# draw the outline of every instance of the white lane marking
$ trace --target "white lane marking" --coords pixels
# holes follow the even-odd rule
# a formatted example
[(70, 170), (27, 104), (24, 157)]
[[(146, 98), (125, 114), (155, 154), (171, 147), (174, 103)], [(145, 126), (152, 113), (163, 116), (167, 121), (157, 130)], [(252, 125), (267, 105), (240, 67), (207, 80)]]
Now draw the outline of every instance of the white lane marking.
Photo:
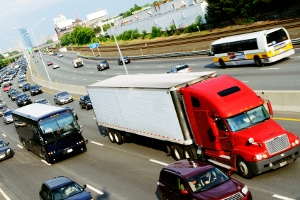
[(24, 147), (21, 145), (17, 144), (18, 147), (22, 149)]
[(275, 194), (271, 197), (273, 197), (284, 200), (296, 200), (294, 199), (293, 199), (279, 195)]
[(1, 135), (4, 137), (6, 137), (6, 135), (4, 134)]
[(281, 68), (263, 68), (261, 69), (259, 70), (268, 70), (279, 69)]
[(95, 142), (96, 141), (92, 141), (90, 142), (99, 146), (103, 146), (103, 144)]
[(155, 66), (158, 68), (164, 68), (166, 66)]
[(250, 81), (243, 81), (241, 82), (247, 83)]
[(0, 192), (5, 199), (7, 200), (11, 200), (1, 188), (0, 187)]
[(169, 164), (162, 162), (156, 160), (150, 159), (148, 160), (151, 162), (152, 162), (162, 165), (167, 166)]
[(46, 161), (42, 159), (41, 162), (45, 163), (46, 165), (51, 166), (51, 164), (50, 164)]
[(91, 191), (92, 190), (97, 193), (101, 195), (105, 194), (101, 191), (87, 184), (86, 183), (87, 189), (88, 187)]

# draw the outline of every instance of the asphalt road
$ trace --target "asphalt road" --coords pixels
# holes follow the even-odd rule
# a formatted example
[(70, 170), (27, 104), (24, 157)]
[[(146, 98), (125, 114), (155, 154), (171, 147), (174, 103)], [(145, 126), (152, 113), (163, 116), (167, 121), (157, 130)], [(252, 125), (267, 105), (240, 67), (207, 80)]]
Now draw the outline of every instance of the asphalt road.
[[(100, 135), (95, 123), (93, 110), (81, 110), (77, 100), (67, 105), (75, 109), (84, 128), (83, 136), (90, 141), (87, 146), (88, 151), (84, 153), (51, 165), (45, 163), (42, 159), (23, 148), (12, 124), (5, 125), (0, 121), (0, 138), (10, 143), (10, 145), (16, 152), (14, 157), (0, 163), (0, 199), (9, 200), (26, 200), (39, 199), (38, 194), (41, 183), (46, 180), (61, 175), (68, 176), (82, 185), (86, 183), (95, 200), (109, 199), (114, 200), (137, 199), (150, 200), (157, 199), (155, 192), (160, 169), (168, 163), (174, 162), (173, 158), (167, 156), (160, 142), (140, 137), (122, 145), (112, 144), (108, 138)], [(209, 58), (189, 58), (184, 60), (142, 61), (135, 61), (127, 65), (129, 73), (165, 73), (169, 66), (182, 62), (190, 64), (194, 71), (216, 70), (218, 74), (225, 73), (232, 75), (246, 82), (254, 89), (275, 89), (290, 90), (299, 89), (299, 70), (297, 64), (300, 59), (298, 54), (280, 63), (262, 68), (252, 66), (228, 68), (223, 70), (212, 67)], [(254, 199), (266, 200), (283, 199), (287, 200), (300, 199), (299, 183), (300, 177), (300, 160), (280, 169), (260, 175), (249, 180), (244, 179), (235, 174), (231, 176), (248, 185)], [(46, 66), (50, 76), (54, 81), (71, 84), (90, 84), (118, 74), (124, 74), (123, 66), (119, 66), (115, 63), (111, 63), (111, 70), (97, 72), (95, 62), (85, 60), (85, 67), (74, 69), (71, 63), (71, 59), (66, 56), (62, 58), (48, 57), (54, 62), (59, 62), (62, 66), (56, 70)], [(290, 131), (300, 136), (300, 113), (290, 113), (283, 112), (274, 114), (274, 119)], [(45, 93), (32, 97), (33, 100), (43, 97), (47, 99), (54, 105), (53, 98), (53, 92), (43, 88)], [(1, 97), (12, 108), (17, 108), (16, 103), (7, 98), (7, 94), (1, 91)], [(42, 64), (38, 63), (36, 67), (40, 77), (46, 79)]]

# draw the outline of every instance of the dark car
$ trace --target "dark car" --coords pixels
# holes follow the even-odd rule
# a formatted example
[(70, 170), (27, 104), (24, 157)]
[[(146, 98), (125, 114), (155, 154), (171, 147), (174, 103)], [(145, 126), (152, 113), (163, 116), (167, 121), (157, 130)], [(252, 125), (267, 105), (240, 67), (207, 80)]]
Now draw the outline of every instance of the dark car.
[(15, 101), (18, 95), (22, 93), (21, 92), (17, 90), (15, 92), (14, 90), (11, 94), (10, 92), (10, 97), (12, 101)]
[(0, 104), (0, 117), (2, 117), (4, 112), (7, 112), (5, 111), (9, 110), (8, 106), (5, 104)]
[(38, 85), (31, 85), (30, 88), (30, 92), (31, 96), (32, 96), (43, 93), (43, 92), (40, 86)]
[(5, 143), (4, 141), (0, 139), (0, 160), (2, 160), (13, 157), (14, 155), (14, 153), (13, 148), (12, 150), (9, 146), (8, 147), (9, 143)]
[(50, 105), (50, 102), (44, 98), (41, 98), (36, 100), (35, 99), (34, 103), (38, 103)]
[(212, 165), (202, 162), (188, 159), (184, 159), (173, 163), (161, 169), (159, 180), (157, 184), (157, 190), (162, 199), (166, 199), (179, 200), (183, 199), (188, 200), (193, 200), (200, 199), (198, 200), (225, 199), (252, 200), (252, 196), (247, 186), (240, 182), (236, 180), (231, 178), (219, 169)]
[(79, 104), (81, 108), (82, 109), (86, 109), (88, 110), (93, 108), (92, 103), (88, 94), (86, 95), (81, 96), (79, 100)]
[(12, 90), (7, 91), (8, 98), (9, 97), (11, 97), (11, 93), (15, 92), (13, 91), (18, 91), (14, 88), (10, 89)]
[(40, 198), (44, 200), (61, 200), (65, 199), (80, 200), (91, 200), (93, 199), (90, 193), (86, 191), (85, 192), (86, 185), (83, 186), (83, 187), (74, 181), (64, 176), (60, 176), (46, 181), (42, 184), (39, 194)]
[(181, 64), (173, 66), (166, 72), (169, 73), (186, 73), (191, 72), (192, 69), (186, 64)]
[(97, 65), (97, 70), (100, 71), (104, 70), (105, 69), (109, 69), (110, 67), (109, 68), (109, 63), (105, 60), (103, 61), (102, 61), (98, 63), (97, 63), (96, 67)]
[[(127, 64), (131, 62), (131, 61), (130, 57), (126, 56), (124, 56), (123, 59), (126, 65)], [(119, 58), (118, 60), (118, 64), (121, 65), (123, 64), (122, 58)]]
[(22, 87), (22, 91), (24, 92), (30, 90), (30, 88), (31, 84), (27, 83), (25, 83)]
[(68, 103), (73, 101), (73, 97), (66, 91), (61, 91), (63, 92), (59, 92), (54, 95), (54, 100), (55, 104), (59, 104), (60, 105)]
[(20, 107), (27, 105), (32, 103), (32, 102), (28, 95), (24, 93), (22, 93), (18, 95), (16, 99), (17, 106)]

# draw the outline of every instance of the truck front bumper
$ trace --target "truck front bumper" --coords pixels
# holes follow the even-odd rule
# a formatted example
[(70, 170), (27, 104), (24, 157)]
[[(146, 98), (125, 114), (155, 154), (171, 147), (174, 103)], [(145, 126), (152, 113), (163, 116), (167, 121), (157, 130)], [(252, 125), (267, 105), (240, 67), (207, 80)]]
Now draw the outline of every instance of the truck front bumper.
[(299, 156), (300, 158), (300, 145), (299, 145), (295, 147), (294, 148), (280, 154), (258, 162), (249, 162), (250, 167), (255, 175), (262, 173), (266, 171), (279, 168), (284, 166), (295, 161)]

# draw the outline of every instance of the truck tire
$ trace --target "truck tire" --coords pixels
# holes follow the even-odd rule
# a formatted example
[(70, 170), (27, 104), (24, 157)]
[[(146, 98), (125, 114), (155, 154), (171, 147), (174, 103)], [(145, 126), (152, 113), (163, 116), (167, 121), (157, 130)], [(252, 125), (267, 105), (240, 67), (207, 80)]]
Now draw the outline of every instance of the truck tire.
[(124, 143), (124, 138), (122, 134), (118, 131), (114, 131), (114, 137), (116, 144), (120, 145)]
[(172, 155), (175, 160), (180, 160), (184, 158), (183, 151), (183, 150), (182, 146), (174, 144), (176, 145), (173, 146)]
[(187, 158), (196, 159), (198, 158), (196, 150), (194, 147), (195, 146), (185, 146), (184, 149), (184, 157)]
[(225, 62), (221, 59), (219, 59), (219, 63), (221, 67), (222, 68), (226, 68), (226, 66)]
[(254, 59), (255, 64), (259, 67), (263, 67), (264, 65), (260, 58), (257, 56), (255, 56)]
[(115, 143), (114, 131), (110, 129), (107, 129), (108, 135), (108, 137), (111, 143)]
[(249, 179), (253, 177), (253, 173), (247, 162), (243, 159), (244, 158), (239, 157), (238, 156), (236, 165), (239, 175), (242, 176), (244, 178)]

